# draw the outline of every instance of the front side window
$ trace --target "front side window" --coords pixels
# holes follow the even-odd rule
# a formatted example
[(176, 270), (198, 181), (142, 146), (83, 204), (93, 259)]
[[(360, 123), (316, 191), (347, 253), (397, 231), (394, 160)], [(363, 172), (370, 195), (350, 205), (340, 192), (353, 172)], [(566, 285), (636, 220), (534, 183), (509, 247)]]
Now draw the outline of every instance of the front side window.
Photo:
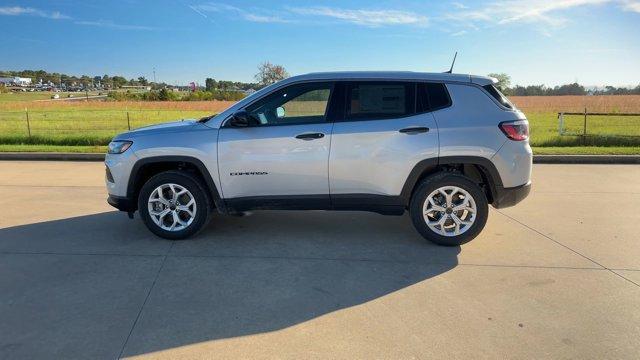
[(400, 117), (411, 115), (415, 113), (415, 83), (406, 82), (359, 82), (349, 84), (347, 90), (348, 101), (347, 102), (347, 119), (376, 119)]
[(326, 121), (326, 112), (333, 85), (332, 83), (307, 83), (288, 86), (269, 95), (246, 108), (246, 111), (262, 125), (279, 125), (296, 124), (317, 123)]

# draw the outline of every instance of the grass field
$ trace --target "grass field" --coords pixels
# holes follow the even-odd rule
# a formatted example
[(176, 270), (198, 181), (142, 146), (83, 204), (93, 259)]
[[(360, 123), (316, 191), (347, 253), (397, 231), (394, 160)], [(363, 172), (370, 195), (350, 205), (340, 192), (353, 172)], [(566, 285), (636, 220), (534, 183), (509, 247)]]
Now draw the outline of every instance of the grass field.
[[(186, 102), (115, 102), (81, 101), (69, 102), (17, 100), (9, 101), (6, 97), (15, 96), (29, 97), (39, 93), (19, 93), (15, 94), (0, 94), (0, 151), (72, 151), (103, 152), (104, 147), (113, 136), (128, 129), (163, 122), (188, 118), (195, 118), (218, 113), (234, 102), (216, 101)], [(531, 143), (537, 153), (624, 154), (640, 154), (640, 117), (588, 117), (587, 137), (577, 136), (559, 136), (557, 111), (573, 112), (584, 111), (585, 106), (589, 112), (629, 112), (640, 113), (640, 96), (564, 96), (560, 97), (514, 97), (510, 99), (528, 116), (531, 128)], [(574, 133), (581, 133), (583, 129), (583, 116), (565, 116), (565, 130)], [(29, 120), (27, 125), (27, 112)]]

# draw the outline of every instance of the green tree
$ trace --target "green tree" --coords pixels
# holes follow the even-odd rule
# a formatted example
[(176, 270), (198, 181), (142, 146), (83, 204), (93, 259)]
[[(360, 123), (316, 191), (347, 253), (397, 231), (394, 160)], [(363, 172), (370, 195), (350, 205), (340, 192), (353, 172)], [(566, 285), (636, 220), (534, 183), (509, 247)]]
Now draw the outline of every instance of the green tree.
[(217, 83), (215, 79), (211, 78), (206, 78), (205, 83), (205, 87), (207, 91), (211, 91), (215, 89), (216, 89)]
[(506, 91), (510, 88), (511, 84), (511, 80), (510, 76), (505, 73), (490, 73), (492, 74), (488, 74), (488, 76), (497, 79), (498, 83), (497, 81), (496, 87), (502, 92)]
[(113, 87), (115, 88), (119, 88), (127, 84), (127, 79), (121, 76), (114, 76), (112, 79)]
[(140, 85), (145, 86), (149, 84), (148, 80), (145, 77), (141, 76), (140, 78), (139, 76), (137, 80)]
[(289, 77), (288, 73), (283, 66), (269, 63), (271, 62), (264, 62), (258, 66), (258, 73), (254, 76), (258, 83), (264, 86), (269, 85)]

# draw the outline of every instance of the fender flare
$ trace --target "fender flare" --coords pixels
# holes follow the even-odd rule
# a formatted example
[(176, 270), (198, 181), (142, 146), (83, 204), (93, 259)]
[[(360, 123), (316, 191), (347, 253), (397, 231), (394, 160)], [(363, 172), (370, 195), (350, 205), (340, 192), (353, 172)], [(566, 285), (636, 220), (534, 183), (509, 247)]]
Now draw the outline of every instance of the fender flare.
[(136, 161), (132, 167), (127, 186), (127, 197), (131, 199), (135, 198), (136, 184), (140, 176), (140, 169), (144, 166), (156, 163), (186, 163), (195, 166), (199, 171), (205, 181), (206, 186), (218, 211), (222, 213), (226, 213), (226, 206), (224, 201), (223, 201), (210, 173), (202, 161), (197, 158), (189, 156), (179, 156), (168, 155), (164, 156), (153, 156), (140, 159)]
[(435, 170), (440, 165), (454, 164), (475, 165), (480, 166), (483, 174), (489, 183), (491, 193), (496, 194), (498, 190), (503, 188), (503, 184), (499, 172), (493, 163), (487, 158), (476, 156), (444, 156), (446, 157), (433, 158), (420, 161), (414, 167), (407, 178), (401, 192), (401, 200), (406, 207), (410, 202), (413, 191), (418, 181), (425, 173), (429, 173)]

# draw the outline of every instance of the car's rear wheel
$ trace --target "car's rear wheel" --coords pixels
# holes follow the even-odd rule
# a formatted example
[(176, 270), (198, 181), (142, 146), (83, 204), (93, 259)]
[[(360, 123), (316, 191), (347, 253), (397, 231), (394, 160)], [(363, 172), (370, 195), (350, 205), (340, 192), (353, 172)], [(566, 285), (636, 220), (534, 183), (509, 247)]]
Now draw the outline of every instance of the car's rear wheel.
[(150, 231), (163, 238), (175, 240), (184, 239), (195, 234), (205, 226), (209, 215), (210, 205), (206, 190), (198, 178), (187, 172), (175, 171), (168, 171), (156, 175), (151, 178), (143, 185), (138, 198), (138, 207), (142, 220)]
[(411, 199), (410, 210), (413, 223), (420, 234), (426, 239), (437, 244), (447, 246), (457, 246), (470, 241), (478, 235), (485, 226), (488, 214), (488, 205), (486, 197), (481, 188), (473, 181), (461, 175), (448, 173), (440, 173), (427, 178), (418, 186)]

